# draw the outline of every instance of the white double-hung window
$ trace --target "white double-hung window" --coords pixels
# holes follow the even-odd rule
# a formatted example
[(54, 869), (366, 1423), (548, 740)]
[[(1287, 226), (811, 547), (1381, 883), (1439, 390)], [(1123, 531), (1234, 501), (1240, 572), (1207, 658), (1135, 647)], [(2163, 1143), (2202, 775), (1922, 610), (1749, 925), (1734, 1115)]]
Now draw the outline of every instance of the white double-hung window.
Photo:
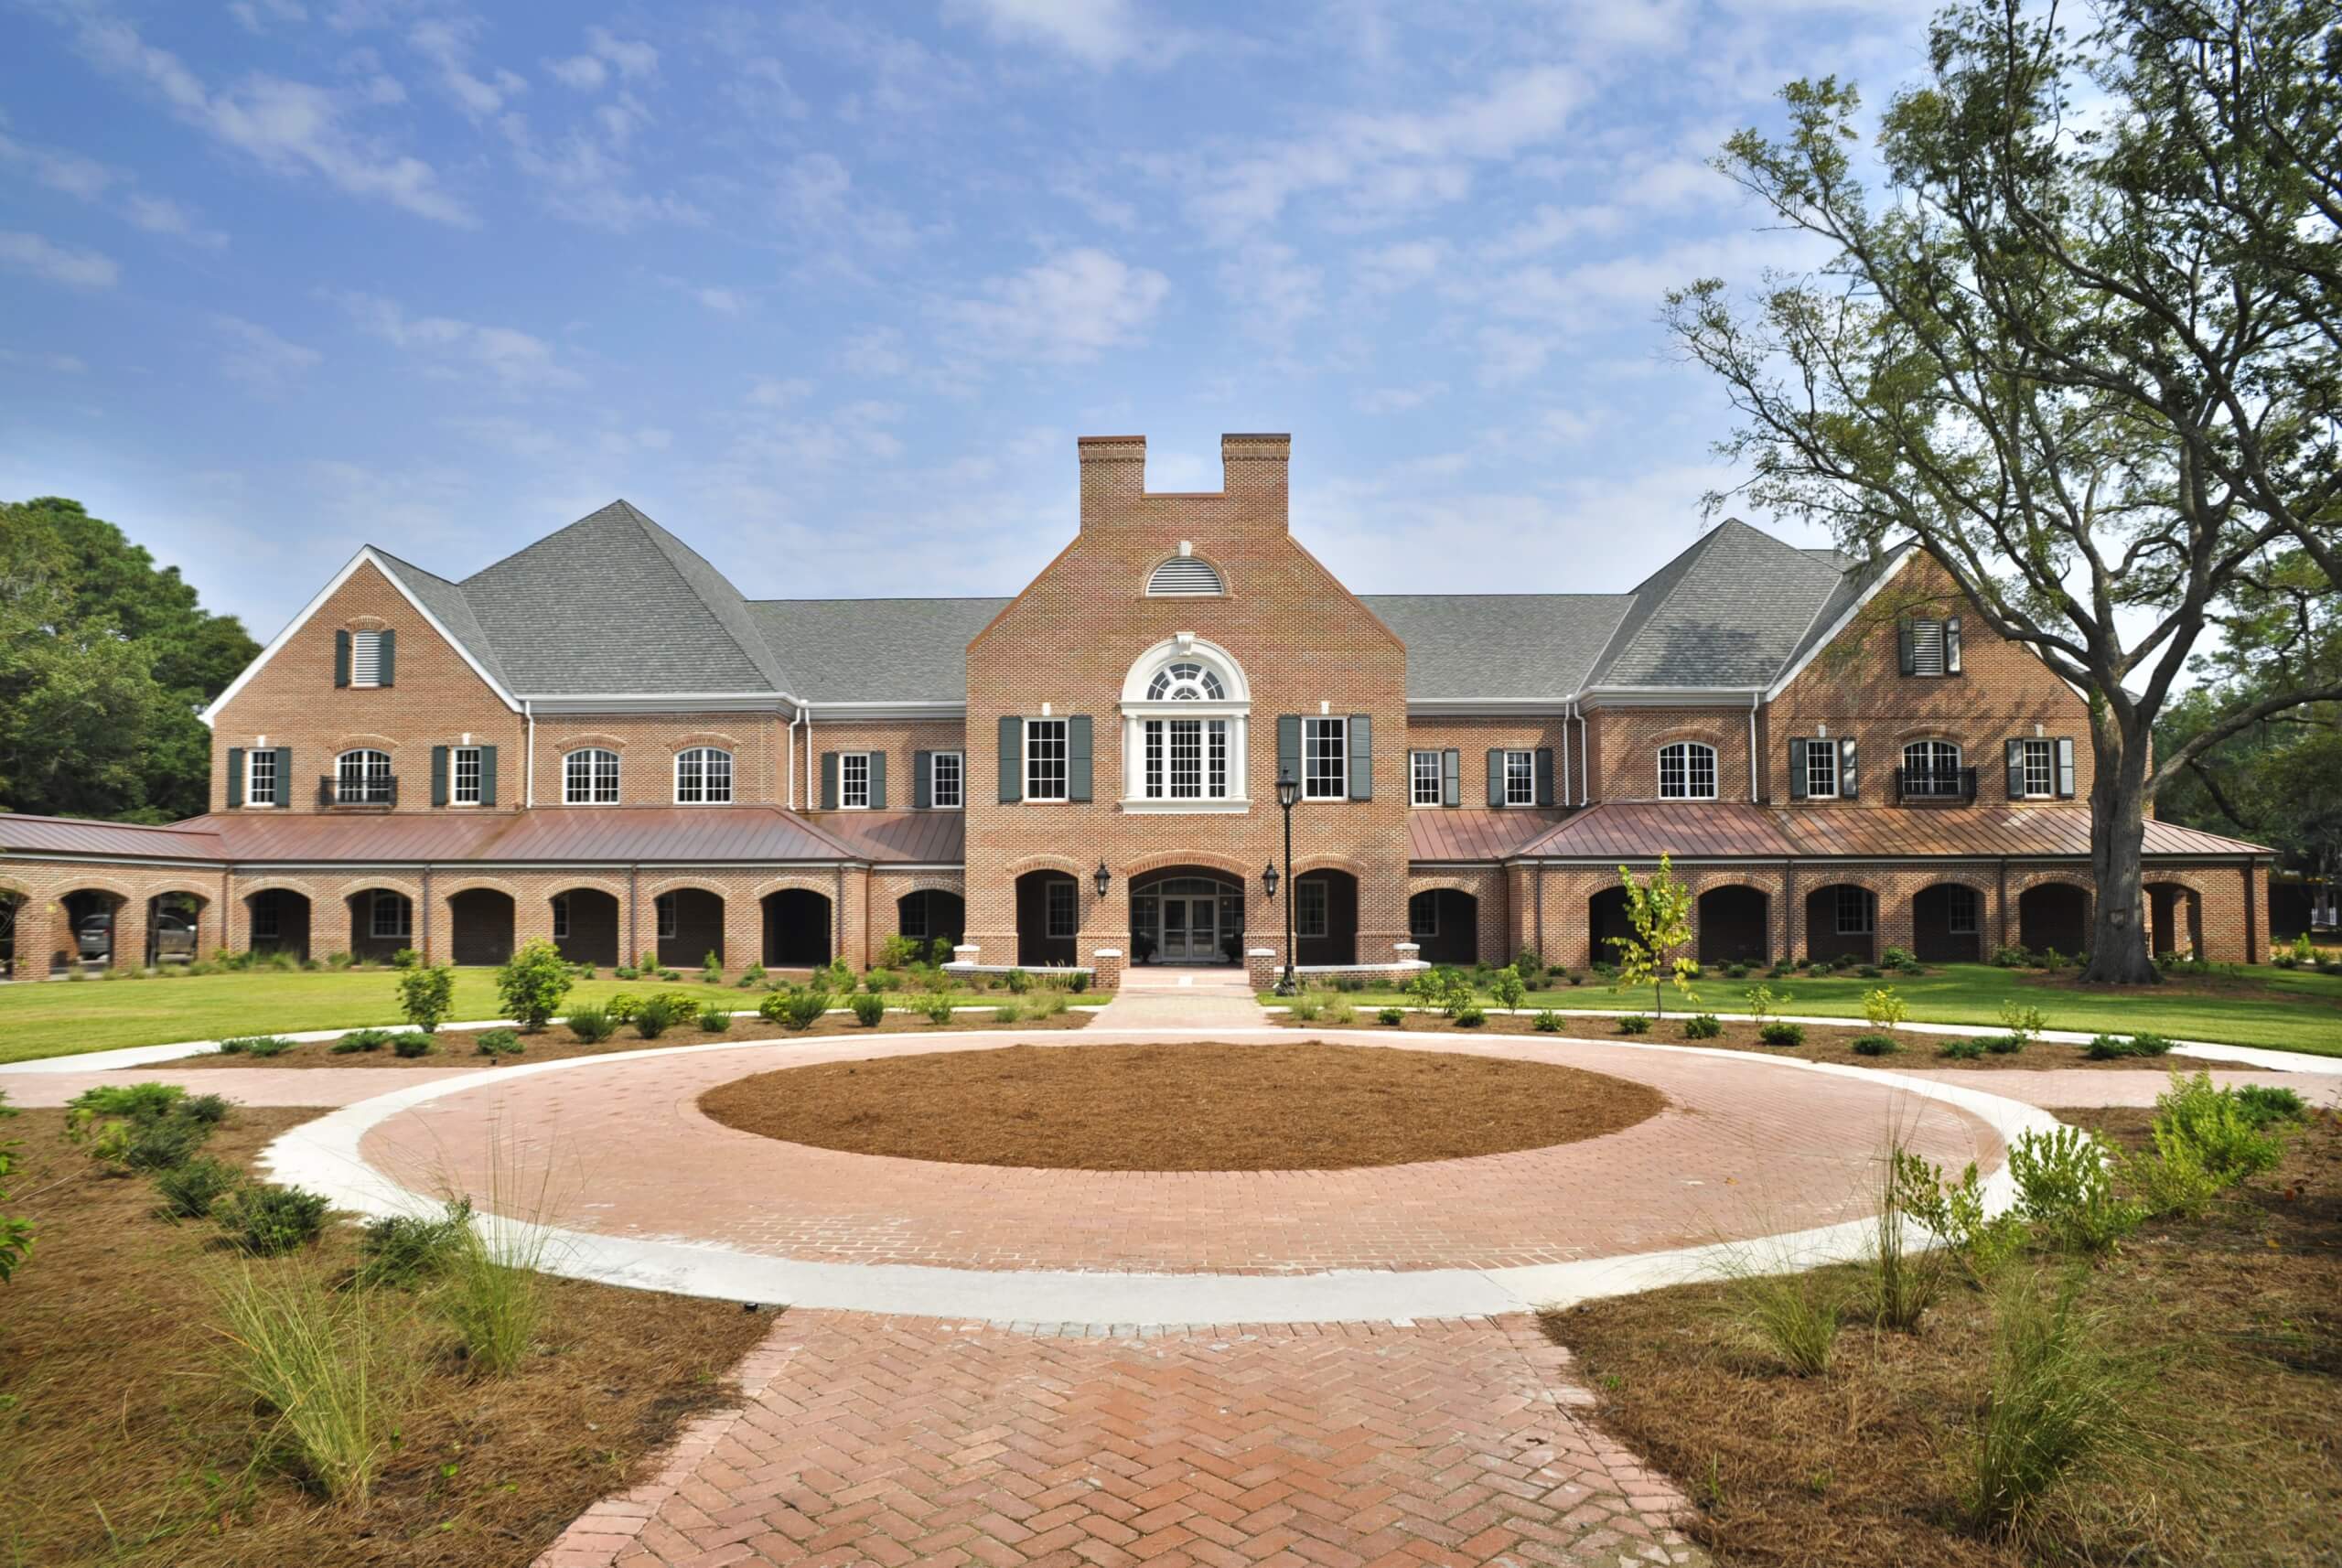
[(1065, 800), (1069, 799), (1068, 725), (1063, 718), (1043, 718), (1026, 721), (1025, 751), (1026, 782), (1025, 798), (1029, 800)]
[(1444, 801), (1442, 753), (1437, 750), (1416, 749), (1410, 753), (1411, 804), (1418, 806), (1440, 806)]
[(963, 754), (957, 751), (940, 751), (929, 754), (930, 804), (933, 809), (960, 809), (964, 806), (963, 779)]
[(867, 810), (871, 805), (870, 757), (868, 753), (851, 752), (840, 754), (839, 806), (847, 810)]
[(1125, 811), (1243, 811), (1249, 700), (1241, 671), (1224, 652), (1184, 634), (1147, 650), (1129, 670), (1123, 691), (1123, 806)]
[(1348, 799), (1348, 721), (1346, 717), (1304, 717), (1303, 722), (1303, 797), (1308, 800), (1345, 800)]

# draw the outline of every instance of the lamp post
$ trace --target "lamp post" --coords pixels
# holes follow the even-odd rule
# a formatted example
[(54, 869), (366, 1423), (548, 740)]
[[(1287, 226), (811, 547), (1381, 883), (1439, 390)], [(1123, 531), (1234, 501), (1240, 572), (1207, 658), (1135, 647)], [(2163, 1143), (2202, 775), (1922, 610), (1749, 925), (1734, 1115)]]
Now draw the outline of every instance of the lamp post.
[[(1301, 783), (1288, 772), (1281, 770), (1276, 784), (1277, 797), (1284, 814), (1284, 964), (1283, 972), (1274, 989), (1275, 995), (1294, 995), (1298, 990), (1295, 974), (1292, 865), (1292, 812), (1301, 792)], [(1269, 877), (1269, 892), (1274, 897), (1276, 884), (1273, 866)]]

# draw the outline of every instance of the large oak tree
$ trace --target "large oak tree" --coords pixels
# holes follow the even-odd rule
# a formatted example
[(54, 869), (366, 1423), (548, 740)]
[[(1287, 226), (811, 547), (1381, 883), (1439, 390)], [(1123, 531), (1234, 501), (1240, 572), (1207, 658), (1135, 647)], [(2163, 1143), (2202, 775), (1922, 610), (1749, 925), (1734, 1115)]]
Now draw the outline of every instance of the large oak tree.
[(2337, 413), (2342, 400), (2342, 145), (2335, 134), (2342, 38), (2334, 0), (2111, 0), (2078, 41), (2052, 6), (1970, 0), (1936, 18), (1926, 81), (1894, 97), (1880, 121), (1877, 193), (1856, 167), (1858, 95), (1833, 78), (1789, 84), (1786, 134), (1738, 133), (1717, 163), (1784, 223), (1826, 241), (1832, 259), (1807, 276), (1768, 275), (1745, 302), (1711, 278), (1670, 295), (1666, 320), (1678, 345), (1721, 378), (1742, 423), (1720, 450), (1748, 467), (1745, 491), (1762, 506), (1828, 522), (1846, 547), (1872, 556), (1911, 540), (1951, 573), (1997, 632), (2028, 647), (2090, 700), (2092, 859), (2099, 892), (2088, 979), (2121, 983), (2155, 979), (2139, 925), (2143, 818), (2158, 789), (2228, 737), (2300, 704), (2342, 696), (2332, 671), (2239, 690), (2158, 753), (2153, 732), (2218, 618), (2289, 560), (2342, 593)]

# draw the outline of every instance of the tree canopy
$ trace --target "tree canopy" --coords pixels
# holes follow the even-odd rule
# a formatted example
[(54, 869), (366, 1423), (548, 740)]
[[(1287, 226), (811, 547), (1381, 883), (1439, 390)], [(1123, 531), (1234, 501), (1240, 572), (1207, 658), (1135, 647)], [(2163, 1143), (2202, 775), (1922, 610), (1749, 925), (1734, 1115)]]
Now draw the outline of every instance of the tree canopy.
[(0, 808), (23, 812), (144, 822), (169, 822), (203, 812), (208, 801), (209, 734), (197, 715), (260, 650), (236, 618), (206, 612), (176, 567), (158, 567), (149, 552), (73, 500), (54, 497), (0, 505)]

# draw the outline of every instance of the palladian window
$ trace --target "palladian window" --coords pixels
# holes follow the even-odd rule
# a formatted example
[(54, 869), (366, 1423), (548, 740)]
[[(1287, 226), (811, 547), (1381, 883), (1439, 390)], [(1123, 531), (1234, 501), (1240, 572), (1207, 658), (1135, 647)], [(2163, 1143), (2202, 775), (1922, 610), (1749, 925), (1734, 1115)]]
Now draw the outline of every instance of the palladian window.
[(1123, 800), (1126, 808), (1172, 811), (1242, 809), (1250, 705), (1242, 674), (1230, 656), (1185, 635), (1151, 650), (1132, 667), (1123, 693)]

